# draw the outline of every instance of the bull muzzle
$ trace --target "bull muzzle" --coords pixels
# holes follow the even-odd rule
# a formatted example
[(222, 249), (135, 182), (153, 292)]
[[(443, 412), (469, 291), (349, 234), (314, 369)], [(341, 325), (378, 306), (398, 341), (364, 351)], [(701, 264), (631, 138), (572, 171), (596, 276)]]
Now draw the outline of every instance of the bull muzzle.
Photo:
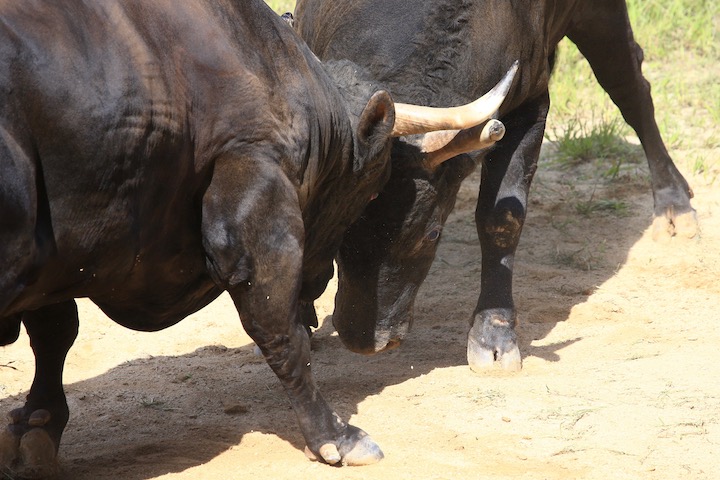
[(413, 315), (412, 311), (415, 289), (409, 289), (399, 295), (387, 306), (382, 306), (382, 302), (378, 302), (375, 296), (361, 294), (349, 295), (348, 289), (344, 289), (341, 281), (336, 298), (335, 308), (332, 318), (333, 324), (344, 345), (353, 352), (370, 355), (398, 347), (407, 336), (413, 323)]

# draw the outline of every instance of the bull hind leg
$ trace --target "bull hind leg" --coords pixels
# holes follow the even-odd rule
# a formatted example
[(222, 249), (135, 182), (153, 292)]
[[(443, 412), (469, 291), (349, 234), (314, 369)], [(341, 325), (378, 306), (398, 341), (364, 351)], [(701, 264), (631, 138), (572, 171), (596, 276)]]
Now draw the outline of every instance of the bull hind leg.
[(643, 50), (634, 40), (624, 0), (592, 2), (592, 7), (580, 7), (573, 27), (568, 35), (589, 62), (600, 84), (619, 108), (625, 120), (636, 132), (645, 152), (650, 170), (654, 201), (653, 238), (657, 240), (667, 239), (675, 235), (691, 238), (696, 235), (698, 228), (695, 211), (691, 205), (692, 191), (669, 155), (656, 124), (649, 82), (643, 77), (641, 69)]
[(343, 421), (326, 403), (315, 384), (311, 371), (310, 340), (305, 327), (300, 320), (299, 304), (303, 257), (304, 227), (294, 188), (274, 162), (263, 165), (258, 163), (243, 171), (241, 165), (248, 161), (217, 161), (213, 178), (203, 200), (202, 231), (210, 272), (217, 283), (229, 292), (238, 310), (243, 326), (280, 380), (288, 395), (307, 444), (306, 454), (332, 464), (360, 465), (375, 462), (382, 458), (382, 452), (365, 432)]
[(519, 370), (521, 366), (521, 356), (515, 330), (517, 314), (514, 305), (512, 289), (514, 256), (518, 245), (527, 210), (527, 198), (531, 180), (535, 171), (542, 141), (549, 100), (546, 93), (540, 98), (524, 105), (503, 119), (508, 132), (489, 155), (490, 160), (483, 164), (481, 184), (475, 217), (482, 253), (481, 287), (478, 302), (471, 321), (471, 327), (468, 335), (467, 356), (469, 366), (475, 371), (483, 370), (497, 363), (505, 370)]
[(0, 435), (0, 468), (11, 478), (44, 478), (55, 474), (57, 470), (57, 453), (62, 433), (68, 420), (69, 412), (62, 384), (62, 374), (66, 355), (78, 334), (78, 317), (76, 304), (72, 300), (24, 313), (22, 319), (30, 339), (36, 362), (35, 376), (24, 406), (9, 413), (10, 423)]

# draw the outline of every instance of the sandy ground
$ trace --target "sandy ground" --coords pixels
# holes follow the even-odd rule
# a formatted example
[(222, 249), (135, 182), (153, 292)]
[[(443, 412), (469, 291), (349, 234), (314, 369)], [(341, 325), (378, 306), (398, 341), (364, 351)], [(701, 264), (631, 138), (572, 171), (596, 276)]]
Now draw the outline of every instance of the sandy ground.
[[(524, 366), (519, 374), (494, 370), (474, 375), (465, 364), (465, 341), (468, 319), (478, 296), (480, 258), (473, 218), (478, 176), (471, 177), (462, 188), (456, 209), (448, 222), (437, 258), (416, 303), (416, 323), (410, 339), (394, 352), (363, 358), (344, 349), (327, 319), (314, 336), (314, 371), (324, 395), (340, 414), (371, 434), (382, 447), (387, 458), (369, 467), (336, 468), (308, 461), (303, 454), (304, 443), (282, 387), (246, 337), (228, 298), (224, 296), (204, 310), (162, 333), (137, 333), (116, 326), (87, 301), (80, 301), (82, 331), (67, 361), (65, 383), (72, 414), (61, 447), (62, 479), (219, 479), (244, 478), (311, 479), (423, 478), (574, 479), (720, 479), (720, 282), (720, 191), (717, 187), (720, 153), (705, 151), (711, 171), (694, 176), (682, 169), (693, 185), (702, 234), (698, 239), (656, 243), (650, 238), (651, 199), (644, 165), (630, 165), (614, 182), (603, 181), (593, 164), (567, 170), (543, 162), (533, 186), (531, 209), (516, 260), (515, 293)], [(34, 365), (25, 333), (17, 343), (0, 351), (0, 412), (19, 406), (31, 382)], [(578, 203), (611, 199), (589, 215), (577, 214)], [(332, 287), (318, 302), (321, 319), (332, 313)], [(680, 165), (687, 152), (673, 152)]]

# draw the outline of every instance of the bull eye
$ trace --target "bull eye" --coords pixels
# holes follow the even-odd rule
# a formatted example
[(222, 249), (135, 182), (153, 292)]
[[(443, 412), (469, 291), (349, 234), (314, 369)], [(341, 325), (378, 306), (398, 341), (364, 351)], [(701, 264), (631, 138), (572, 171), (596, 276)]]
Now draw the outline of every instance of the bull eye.
[(432, 230), (426, 235), (426, 240), (431, 241), (435, 241), (439, 238), (441, 230), (438, 226)]

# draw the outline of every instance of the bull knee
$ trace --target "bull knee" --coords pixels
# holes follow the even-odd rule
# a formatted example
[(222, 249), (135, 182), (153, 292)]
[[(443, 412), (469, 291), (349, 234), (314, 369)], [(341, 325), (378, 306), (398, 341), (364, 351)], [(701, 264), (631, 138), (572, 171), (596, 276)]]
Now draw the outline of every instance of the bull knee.
[(633, 43), (633, 48), (637, 65), (639, 66), (643, 63), (644, 59), (644, 52), (642, 48), (638, 43), (634, 42)]
[(495, 213), (489, 218), (484, 220), (482, 235), (496, 247), (505, 249), (512, 248), (518, 244), (524, 220), (524, 215), (521, 215), (508, 209), (504, 209)]

